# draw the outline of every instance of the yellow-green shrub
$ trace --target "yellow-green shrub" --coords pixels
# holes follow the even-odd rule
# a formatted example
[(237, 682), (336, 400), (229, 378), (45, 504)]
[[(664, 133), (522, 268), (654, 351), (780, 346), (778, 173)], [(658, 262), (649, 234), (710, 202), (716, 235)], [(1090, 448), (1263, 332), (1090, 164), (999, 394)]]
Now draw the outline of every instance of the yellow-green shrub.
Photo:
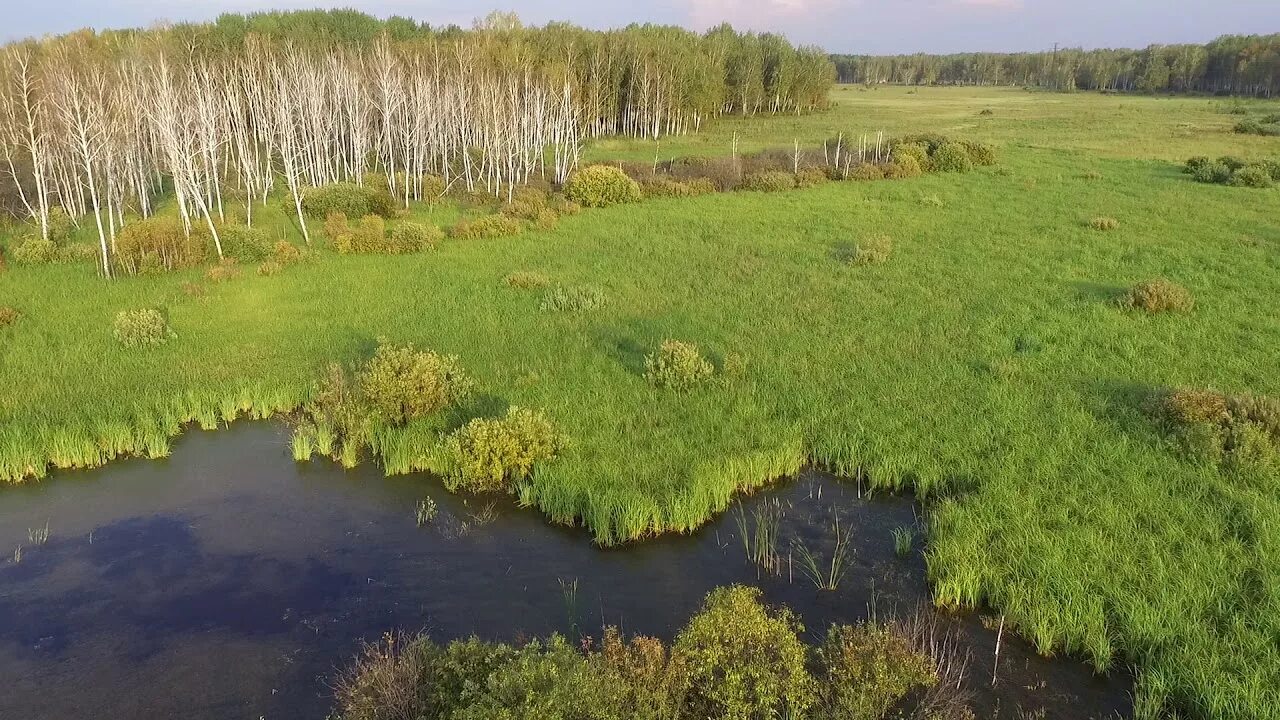
[(503, 418), (475, 418), (447, 438), (446, 445), (453, 464), (452, 471), (445, 481), (451, 491), (486, 492), (513, 491), (518, 483), (529, 477), (535, 464), (556, 457), (563, 447), (563, 440), (551, 422), (542, 412), (512, 406)]
[(937, 682), (931, 658), (916, 652), (910, 643), (887, 627), (864, 624), (856, 626), (837, 625), (830, 628), (824, 641), (817, 651), (817, 717), (851, 720), (880, 720), (912, 691), (931, 686)]
[(304, 212), (311, 217), (326, 218), (332, 214), (341, 213), (348, 217), (363, 217), (369, 215), (376, 215), (388, 219), (395, 215), (396, 203), (385, 186), (362, 186), (351, 183), (336, 183), (319, 187), (309, 188), (303, 191), (302, 204)]
[(402, 346), (383, 344), (378, 347), (373, 356), (360, 370), (358, 378), (360, 391), (374, 413), (384, 422), (394, 425), (402, 425), (410, 421), (430, 415), (457, 404), (470, 394), (475, 383), (464, 370), (458, 357), (441, 355), (431, 351), (420, 351), (410, 345)]
[(918, 177), (925, 172), (915, 157), (908, 155), (884, 165), (884, 177), (890, 179), (904, 179)]
[(231, 225), (219, 229), (219, 236), (225, 258), (229, 257), (243, 263), (256, 262), (267, 259), (275, 246), (266, 233), (259, 229), (241, 225)]
[(375, 253), (385, 246), (387, 241), (387, 235), (385, 221), (380, 215), (367, 215), (361, 218), (356, 227), (338, 236), (334, 242), (334, 249), (341, 254), (368, 253)]
[(1192, 310), (1194, 306), (1194, 298), (1187, 289), (1165, 278), (1158, 278), (1135, 284), (1121, 299), (1121, 305), (1127, 308), (1141, 310), (1152, 314), (1168, 312), (1180, 312)]
[(550, 284), (550, 279), (545, 275), (541, 273), (529, 271), (516, 271), (509, 274), (504, 278), (504, 282), (511, 287), (521, 289), (530, 289), (543, 288)]
[(685, 667), (690, 679), (687, 707), (688, 717), (711, 718), (763, 719), (779, 717), (803, 717), (814, 702), (816, 687), (806, 668), (807, 652), (798, 635), (804, 629), (796, 616), (785, 608), (771, 612), (762, 605), (760, 589), (741, 586), (714, 589), (707, 597), (702, 609), (679, 634), (674, 644), (673, 653)]
[(794, 189), (796, 185), (796, 176), (790, 172), (782, 171), (764, 171), (745, 174), (738, 189), (747, 191), (768, 192), (776, 192)]
[(618, 167), (602, 165), (593, 165), (579, 170), (571, 176), (565, 188), (565, 195), (571, 200), (585, 207), (603, 207), (620, 204), (638, 202), (642, 197), (639, 185)]
[(882, 264), (888, 260), (892, 252), (892, 240), (887, 235), (879, 234), (865, 237), (855, 245), (849, 257), (850, 264), (860, 266)]
[(879, 165), (868, 163), (864, 163), (853, 167), (849, 172), (848, 178), (852, 180), (866, 181), (879, 180), (884, 179), (886, 175), (885, 168)]
[(126, 224), (117, 234), (115, 252), (112, 259), (117, 268), (129, 274), (180, 269), (196, 266), (205, 261), (211, 241), (206, 231), (196, 228), (188, 235), (177, 217), (159, 216)]
[(931, 154), (929, 168), (938, 172), (967, 172), (973, 169), (974, 163), (970, 157), (968, 148), (964, 144), (956, 142), (946, 142), (941, 145)]
[(930, 160), (929, 149), (925, 144), (918, 142), (906, 142), (893, 145), (891, 155), (892, 160), (897, 161), (910, 157), (915, 159), (917, 164), (922, 170), (930, 167)]
[(444, 233), (437, 226), (413, 222), (403, 222), (393, 226), (387, 235), (384, 244), (376, 251), (388, 254), (403, 254), (433, 250), (444, 237)]
[(132, 310), (122, 310), (117, 313), (112, 324), (112, 333), (116, 340), (124, 346), (129, 348), (160, 345), (177, 336), (170, 328), (166, 318), (162, 312), (153, 308)]
[(645, 361), (646, 372), (645, 377), (652, 385), (679, 390), (686, 390), (706, 382), (714, 373), (714, 367), (710, 361), (703, 357), (700, 350), (696, 344), (670, 339), (663, 341), (657, 353), (646, 356)]
[(521, 222), (514, 218), (500, 214), (486, 216), (470, 221), (462, 221), (453, 226), (451, 233), (452, 237), (462, 239), (483, 239), (505, 237), (521, 234), (523, 227)]
[(12, 307), (5, 306), (0, 308), (0, 327), (4, 327), (12, 324), (20, 318), (21, 312)]

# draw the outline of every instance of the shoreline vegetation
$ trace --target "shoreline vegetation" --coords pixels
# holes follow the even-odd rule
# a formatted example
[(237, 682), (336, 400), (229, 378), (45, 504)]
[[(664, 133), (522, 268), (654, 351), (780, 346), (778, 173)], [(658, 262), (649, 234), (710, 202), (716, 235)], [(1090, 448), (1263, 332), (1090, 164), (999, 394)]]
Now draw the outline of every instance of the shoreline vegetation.
[[(389, 474), (429, 469), (457, 490), (505, 491), (559, 523), (584, 524), (602, 546), (696, 528), (734, 499), (813, 463), (880, 491), (913, 492), (926, 503), (925, 557), (938, 605), (995, 608), (1042, 653), (1084, 656), (1100, 673), (1123, 663), (1137, 668), (1136, 717), (1260, 719), (1280, 708), (1280, 495), (1280, 378), (1270, 368), (1280, 324), (1258, 304), (1280, 292), (1280, 192), (1268, 187), (1276, 139), (1231, 131), (1239, 118), (1208, 101), (1062, 96), (1049, 105), (1022, 91), (824, 87), (781, 102), (766, 92), (770, 36), (679, 35), (694, 55), (717, 43), (761, 59), (759, 76), (729, 79), (689, 106), (622, 102), (616, 92), (598, 136), (568, 115), (511, 113), (485, 126), (487, 135), (416, 136), (410, 127), (352, 119), (299, 141), (306, 98), (348, 76), (317, 59), (334, 35), (320, 32), (309, 55), (282, 54), (275, 100), (297, 94), (296, 114), (262, 121), (270, 132), (203, 131), (197, 117), (179, 121), (181, 137), (148, 130), (107, 149), (59, 155), (48, 140), (23, 141), (24, 96), (7, 87), (10, 171), (22, 180), (6, 206), (32, 221), (5, 229), (0, 289), (0, 479), (43, 477), (50, 468), (91, 467), (126, 453), (161, 458), (187, 423), (211, 429), (241, 417), (286, 417), (295, 429), (293, 456), (356, 463), (376, 458)], [(472, 36), (444, 33), (430, 41), (513, 50), (570, 29), (525, 31), (499, 15)], [(199, 107), (203, 75), (198, 62), (171, 76), (153, 75), (174, 109)], [(354, 23), (360, 67), (378, 67), (379, 32), (350, 15), (321, 13), (304, 22)], [(590, 36), (668, 79), (644, 58), (645, 29)], [(251, 34), (288, 14), (166, 32), (223, 34), (251, 45)], [(360, 151), (325, 139), (391, 126), (405, 133), (381, 150), (374, 131)], [(57, 133), (103, 118), (59, 108), (56, 94), (44, 106)], [(68, 47), (144, 48), (147, 36), (70, 37)], [(531, 140), (519, 128), (531, 116), (563, 129)], [(495, 69), (477, 91), (522, 94)], [(62, 88), (96, 77), (85, 65), (66, 64)], [(7, 79), (22, 78), (21, 49), (6, 56)], [(533, 94), (563, 101), (563, 85), (551, 82)], [(663, 107), (657, 131), (634, 117)], [(213, 162), (202, 161), (206, 137), (219, 138)], [(461, 82), (465, 65), (449, 66), (441, 78)], [(414, 49), (399, 80), (413, 85)]]

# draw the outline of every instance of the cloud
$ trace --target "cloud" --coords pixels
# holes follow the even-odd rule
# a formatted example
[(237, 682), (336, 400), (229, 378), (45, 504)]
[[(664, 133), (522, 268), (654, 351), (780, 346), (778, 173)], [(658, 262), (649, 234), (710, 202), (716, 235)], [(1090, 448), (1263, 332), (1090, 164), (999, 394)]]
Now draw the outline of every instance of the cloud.
[(841, 6), (852, 6), (860, 3), (844, 0), (690, 0), (688, 12), (689, 24), (701, 30), (725, 21), (739, 27), (766, 29), (770, 27), (786, 26), (796, 21), (806, 20), (811, 21)]
[(1024, 6), (1023, 0), (949, 0), (949, 5), (972, 8), (1000, 9), (1009, 10), (1021, 10)]

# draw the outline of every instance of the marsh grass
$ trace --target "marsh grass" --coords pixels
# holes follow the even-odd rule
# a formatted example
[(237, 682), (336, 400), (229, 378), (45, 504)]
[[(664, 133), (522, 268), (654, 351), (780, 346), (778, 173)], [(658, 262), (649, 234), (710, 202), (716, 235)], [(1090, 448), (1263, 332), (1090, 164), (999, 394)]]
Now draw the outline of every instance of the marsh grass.
[(914, 532), (912, 528), (903, 526), (892, 529), (892, 535), (895, 553), (898, 557), (903, 558), (907, 557), (911, 554), (914, 537)]
[(740, 501), (737, 505), (735, 519), (745, 554), (748, 560), (765, 573), (778, 575), (782, 572), (783, 560), (780, 550), (782, 521), (785, 513), (780, 501), (776, 499), (768, 499), (754, 505), (749, 517)]
[[(1273, 349), (1280, 346), (1280, 319), (1258, 301), (1280, 295), (1274, 231), (1280, 193), (1193, 184), (1170, 165), (1194, 154), (1257, 161), (1274, 155), (1274, 139), (1237, 135), (1207, 99), (1061, 95), (983, 88), (880, 88), (812, 117), (724, 119), (696, 134), (663, 138), (663, 154), (727, 157), (735, 133), (742, 152), (825, 140), (838, 127), (884, 127), (892, 136), (946, 127), (991, 105), (998, 113), (955, 137), (990, 140), (1002, 149), (1000, 169), (888, 182), (836, 182), (776, 195), (715, 193), (565, 215), (554, 232), (441, 243), (435, 254), (340, 256), (324, 247), (277, 277), (210, 283), (195, 269), (103, 282), (87, 263), (11, 266), (0, 281), (0, 305), (20, 306), (26, 317), (0, 336), (0, 479), (44, 478), (52, 468), (94, 467), (122, 454), (165, 457), (175, 436), (199, 418), (268, 417), (293, 412), (312, 399), (313, 380), (330, 361), (350, 365), (368, 357), (380, 335), (455, 354), (484, 386), (509, 404), (547, 409), (575, 446), (520, 485), (518, 499), (558, 523), (584, 525), (603, 546), (696, 529), (739, 497), (815, 462), (878, 492), (913, 491), (928, 508), (927, 573), (938, 605), (995, 608), (1042, 652), (1083, 657), (1099, 668), (1134, 666), (1144, 706), (1179, 710), (1184, 717), (1243, 720), (1280, 715), (1280, 652), (1270, 640), (1280, 633), (1280, 570), (1274, 561), (1280, 498), (1253, 479), (1172, 453), (1160, 428), (1124, 399), (1138, 388), (1187, 385), (1280, 396)], [(694, 339), (711, 349), (749, 355), (750, 373), (730, 390), (655, 393), (641, 378), (644, 356), (666, 337)], [(581, 317), (537, 313), (535, 298), (495, 282), (514, 268), (536, 268), (558, 282), (608, 287), (609, 306)], [(1147, 318), (1105, 305), (1130, 279), (1166, 276), (1185, 282), (1200, 302), (1194, 314)], [(385, 471), (449, 470), (432, 448), (457, 417), (383, 431), (377, 441)], [(153, 352), (121, 348), (107, 330), (117, 309), (165, 306), (182, 338)], [(887, 232), (909, 249), (872, 272), (832, 272), (831, 247), (839, 241)], [(588, 145), (584, 159), (653, 162), (653, 143), (610, 138)], [(1010, 358), (1018, 370), (1002, 378), (984, 370), (1019, 331), (1041, 338), (1043, 350)], [(442, 226), (492, 210), (441, 204), (408, 212)], [(302, 242), (287, 215), (273, 204), (254, 217), (270, 234)], [(1129, 228), (1091, 242), (1081, 220), (1103, 208)], [(944, 212), (917, 204), (921, 193), (948, 198)], [(1078, 179), (1087, 170), (1106, 175), (1102, 183)], [(183, 284), (199, 284), (203, 297), (187, 296)]]
[(832, 547), (827, 558), (808, 546), (803, 540), (798, 539), (792, 544), (802, 572), (819, 590), (832, 591), (837, 590), (851, 566), (856, 551), (853, 545), (853, 529), (846, 526), (842, 528), (839, 513), (832, 511), (830, 535), (832, 542)]

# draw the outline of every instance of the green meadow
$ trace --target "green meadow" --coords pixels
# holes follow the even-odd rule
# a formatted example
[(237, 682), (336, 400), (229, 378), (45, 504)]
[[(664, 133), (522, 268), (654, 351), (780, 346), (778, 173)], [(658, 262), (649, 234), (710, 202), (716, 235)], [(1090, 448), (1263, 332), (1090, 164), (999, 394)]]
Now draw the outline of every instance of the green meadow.
[[(1138, 717), (1261, 718), (1280, 715), (1280, 476), (1229, 471), (1179, 454), (1145, 407), (1152, 394), (1170, 386), (1280, 396), (1280, 192), (1194, 183), (1180, 169), (1192, 155), (1280, 158), (1280, 139), (1234, 134), (1226, 101), (964, 88), (836, 87), (833, 109), (821, 114), (720, 120), (696, 134), (650, 142), (609, 138), (587, 147), (586, 160), (639, 162), (814, 144), (838, 136), (933, 132), (997, 145), (998, 166), (903, 180), (833, 182), (783, 193), (731, 192), (590, 210), (516, 237), (443, 241), (435, 252), (392, 257), (334, 254), (320, 241), (306, 260), (268, 278), (245, 266), (240, 276), (214, 283), (203, 269), (102, 280), (90, 263), (11, 267), (0, 275), (0, 302), (22, 315), (0, 331), (0, 479), (30, 478), (52, 467), (90, 466), (123, 452), (159, 456), (188, 421), (212, 428), (239, 417), (288, 413), (303, 404), (327, 362), (358, 363), (383, 339), (457, 355), (479, 384), (471, 412), (495, 416), (511, 405), (543, 410), (567, 437), (567, 448), (520, 487), (518, 499), (561, 523), (582, 523), (602, 545), (694, 530), (733, 499), (814, 463), (887, 491), (916, 493), (928, 512), (926, 555), (937, 604), (992, 607), (1045, 654), (1078, 655), (1101, 670), (1136, 669)], [(720, 370), (731, 356), (736, 370), (684, 393), (654, 387), (644, 378), (645, 360), (667, 338), (697, 343)], [(388, 472), (435, 468), (433, 443), (453, 419), (409, 426), (379, 440)], [(1152, 315), (1122, 309), (1115, 301), (1131, 284), (1162, 276), (1190, 290), (1193, 311)], [(117, 311), (161, 307), (177, 338), (152, 348), (122, 348), (110, 331)], [(511, 288), (505, 276), (521, 271), (542, 274), (555, 286), (591, 287), (604, 303), (579, 313), (543, 310), (544, 289)], [(875, 235), (892, 239), (890, 259), (870, 266), (845, 262), (849, 248)], [(302, 243), (280, 201), (254, 214), (273, 235)], [(446, 226), (476, 209), (415, 206), (414, 219)], [(1089, 226), (1099, 216), (1119, 221), (1106, 232)]]

